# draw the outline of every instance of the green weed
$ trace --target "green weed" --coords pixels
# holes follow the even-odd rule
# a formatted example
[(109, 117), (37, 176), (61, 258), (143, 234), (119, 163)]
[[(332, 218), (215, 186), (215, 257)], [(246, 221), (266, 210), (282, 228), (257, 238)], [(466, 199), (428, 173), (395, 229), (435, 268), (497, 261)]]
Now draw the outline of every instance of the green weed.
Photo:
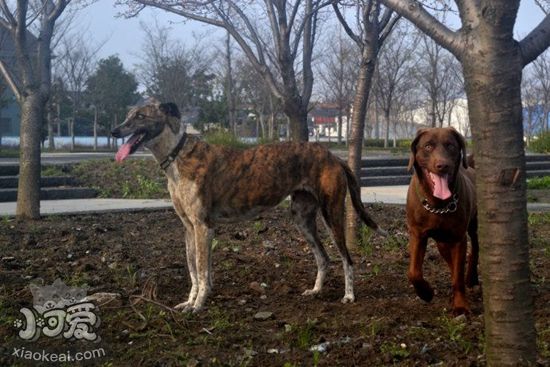
[(63, 172), (62, 168), (58, 166), (50, 165), (51, 166), (46, 166), (42, 168), (41, 175), (42, 176), (46, 177), (47, 176), (64, 176), (65, 174), (65, 172)]
[(542, 177), (537, 177), (531, 178), (527, 180), (527, 188), (530, 189), (550, 189), (550, 176), (546, 176)]
[(410, 353), (403, 345), (398, 344), (395, 342), (385, 342), (380, 346), (380, 351), (385, 354), (389, 354), (393, 360), (401, 360), (406, 358), (409, 357)]
[(462, 334), (466, 326), (464, 322), (451, 318), (445, 314), (437, 318), (442, 328), (445, 332), (449, 340), (454, 343), (459, 347), (466, 353), (467, 353), (471, 350), (472, 346), (471, 342), (465, 339)]

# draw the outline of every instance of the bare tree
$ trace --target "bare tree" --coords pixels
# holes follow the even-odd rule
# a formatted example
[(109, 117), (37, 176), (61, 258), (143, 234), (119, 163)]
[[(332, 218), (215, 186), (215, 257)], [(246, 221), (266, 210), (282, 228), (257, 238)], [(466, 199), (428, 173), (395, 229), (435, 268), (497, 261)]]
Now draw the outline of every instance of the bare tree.
[[(383, 9), (379, 0), (366, 0), (353, 3), (356, 9), (355, 26), (347, 20), (343, 11), (345, 5), (334, 3), (333, 8), (339, 20), (347, 34), (352, 39), (359, 49), (361, 54), (353, 104), (353, 112), (349, 142), (348, 157), (348, 164), (356, 176), (360, 178), (362, 144), (365, 128), (365, 120), (371, 87), (380, 48), (392, 30), (399, 18), (389, 9)], [(353, 209), (350, 201), (348, 199), (346, 214), (346, 242), (349, 249), (357, 246), (358, 218)]]
[(545, 114), (542, 108), (537, 82), (535, 76), (531, 73), (526, 72), (522, 80), (522, 96), (524, 115), (525, 116), (524, 123), (524, 129), (527, 147), (529, 146), (532, 138), (539, 129), (542, 129)]
[[(408, 36), (408, 32), (407, 27), (402, 26), (394, 30), (391, 36), (391, 42), (387, 42), (382, 49), (380, 53), (380, 61), (378, 65), (378, 71), (376, 75), (376, 100), (379, 107), (383, 112), (385, 124), (384, 147), (389, 147), (389, 140), (391, 124), (391, 117), (397, 96), (397, 94), (412, 73), (412, 69), (415, 65), (414, 52), (416, 40)], [(395, 133), (394, 135), (394, 147), (395, 145)]]
[(546, 51), (538, 57), (531, 65), (531, 69), (530, 71), (536, 80), (538, 99), (542, 108), (543, 122), (541, 127), (543, 131), (550, 131), (550, 55), (549, 51)]
[[(74, 125), (79, 111), (82, 107), (82, 100), (83, 94), (86, 88), (86, 83), (92, 72), (97, 62), (97, 55), (103, 46), (105, 42), (96, 42), (88, 37), (84, 31), (71, 34), (67, 34), (62, 37), (56, 51), (56, 57), (55, 74), (61, 79), (71, 101), (72, 111), (70, 122), (69, 130), (71, 137), (71, 149), (74, 149), (75, 140)], [(94, 150), (97, 150), (97, 118), (94, 118)]]
[(338, 108), (337, 128), (338, 136), (337, 141), (340, 145), (342, 141), (342, 129), (344, 112), (347, 116), (353, 99), (357, 74), (357, 70), (356, 63), (358, 58), (357, 49), (348, 37), (344, 38), (340, 30), (336, 35), (332, 34), (329, 35), (331, 42), (328, 42), (328, 47), (323, 53), (325, 56), (321, 59), (319, 76), (322, 86), (319, 91), (324, 94), (326, 100), (335, 103)]
[[(4, 61), (0, 59), (0, 71), (15, 95), (21, 108), (20, 149), (20, 165), (16, 216), (21, 219), (29, 218), (36, 219), (40, 217), (40, 153), (41, 131), (46, 104), (50, 94), (51, 78), (51, 44), (56, 22), (71, 0), (42, 0), (35, 2), (27, 0), (19, 0), (15, 3), (4, 0), (0, 0), (0, 26), (9, 33), (15, 48), (15, 58), (18, 66), (17, 70), (10, 69)], [(31, 33), (31, 27), (35, 32)]]
[(242, 111), (253, 110), (262, 133), (261, 135), (264, 139), (273, 140), (277, 139), (276, 118), (277, 114), (281, 112), (281, 103), (273, 94), (270, 88), (264, 84), (262, 79), (254, 70), (251, 66), (249, 60), (245, 58), (238, 58), (235, 63), (235, 80), (234, 93)]
[(148, 94), (164, 101), (171, 101), (177, 104), (182, 110), (186, 110), (198, 107), (199, 100), (204, 91), (207, 79), (211, 77), (211, 68), (214, 58), (211, 52), (201, 46), (197, 39), (191, 46), (187, 47), (179, 42), (170, 38), (170, 28), (155, 21), (154, 25), (150, 26), (144, 23), (140, 23), (146, 37), (142, 49), (142, 61), (137, 68), (138, 74), (144, 82)]
[(476, 159), (476, 170), (481, 264), (482, 268), (486, 350), (488, 366), (508, 366), (522, 364), (536, 364), (536, 345), (533, 315), (533, 299), (530, 283), (526, 199), (526, 169), (523, 139), (521, 92), (522, 69), (538, 57), (550, 44), (550, 16), (546, 16), (542, 22), (520, 41), (514, 39), (513, 30), (519, 7), (520, 0), (454, 0), (462, 24), (459, 29), (453, 30), (435, 18), (418, 0), (380, 0), (407, 18), (425, 33), (452, 53), (459, 61), (463, 67)]
[(308, 141), (307, 113), (313, 85), (312, 59), (317, 29), (319, 9), (330, 4), (330, 0), (306, 0), (302, 1), (272, 0), (251, 3), (245, 0), (210, 0), (199, 3), (189, 0), (178, 1), (160, 0), (117, 0), (117, 4), (124, 4), (128, 6), (127, 16), (137, 15), (146, 6), (151, 6), (171, 12), (187, 18), (225, 29), (238, 44), (258, 74), (271, 89), (273, 94), (283, 102), (283, 110), (290, 120), (291, 136), (293, 140)]
[(448, 116), (451, 113), (454, 106), (454, 101), (462, 94), (461, 83), (456, 78), (460, 77), (460, 73), (456, 72), (458, 65), (456, 60), (441, 46), (425, 35), (420, 36), (422, 46), (417, 53), (419, 60), (414, 69), (414, 74), (416, 79), (423, 90), (427, 98), (426, 105), (427, 114), (429, 117), (429, 124), (433, 127), (442, 127)]

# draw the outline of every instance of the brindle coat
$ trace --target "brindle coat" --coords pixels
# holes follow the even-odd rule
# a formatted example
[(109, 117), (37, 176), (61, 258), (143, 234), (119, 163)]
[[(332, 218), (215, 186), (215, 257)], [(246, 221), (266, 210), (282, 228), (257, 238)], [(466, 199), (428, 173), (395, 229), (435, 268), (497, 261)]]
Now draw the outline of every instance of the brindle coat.
[[(212, 145), (189, 138), (184, 134), (178, 134), (175, 128), (179, 112), (153, 100), (146, 105), (132, 109), (123, 123), (112, 134), (120, 137), (135, 133), (145, 134), (144, 143), (160, 163), (165, 158), (181, 138), (187, 140), (174, 161), (166, 170), (169, 191), (176, 211), (185, 228), (187, 260), (192, 285), (187, 301), (175, 307), (179, 309), (197, 311), (201, 309), (211, 288), (211, 244), (214, 225), (221, 222), (231, 222), (253, 217), (263, 210), (275, 206), (290, 195), (292, 215), (313, 251), (318, 269), (314, 288), (305, 291), (303, 295), (312, 295), (321, 291), (330, 257), (318, 237), (316, 214), (320, 210), (342, 258), (345, 275), (345, 293), (342, 303), (354, 302), (352, 260), (345, 246), (344, 227), (344, 206), (346, 195), (349, 188), (353, 204), (361, 219), (369, 226), (382, 232), (366, 212), (360, 200), (360, 189), (354, 176), (347, 165), (321, 145), (308, 143), (287, 143), (264, 145), (249, 149), (241, 150)], [(160, 130), (157, 136), (147, 136), (147, 132)]]
[[(423, 277), (422, 266), (428, 239), (432, 238), (436, 241), (438, 250), (450, 267), (453, 292), (452, 308), (455, 314), (467, 313), (469, 309), (465, 294), (464, 270), (467, 250), (467, 231), (470, 236), (472, 248), (468, 261), (468, 269), (466, 277), (466, 286), (471, 287), (478, 284), (477, 264), (478, 260), (477, 215), (474, 183), (475, 179), (474, 169), (468, 167), (464, 138), (453, 128), (434, 128), (432, 129), (421, 129), (412, 143), (409, 169), (414, 168), (414, 173), (409, 186), (406, 206), (407, 222), (409, 233), (409, 241), (410, 261), (408, 277), (420, 298), (428, 302), (433, 298), (433, 289)], [(451, 202), (452, 198), (444, 201), (434, 197), (426, 171), (449, 175), (449, 187), (457, 199), (456, 212)], [(437, 210), (444, 211), (439, 213), (433, 213)]]

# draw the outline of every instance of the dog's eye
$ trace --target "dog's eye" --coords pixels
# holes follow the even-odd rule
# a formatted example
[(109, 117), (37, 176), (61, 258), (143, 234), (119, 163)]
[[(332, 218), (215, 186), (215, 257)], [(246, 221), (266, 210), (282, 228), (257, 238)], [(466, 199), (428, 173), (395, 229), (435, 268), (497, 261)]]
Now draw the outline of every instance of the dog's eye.
[(453, 151), (457, 149), (458, 148), (454, 145), (450, 143), (448, 143), (447, 145), (446, 143), (446, 147), (449, 151)]
[(430, 144), (426, 144), (424, 147), (425, 150), (428, 151), (432, 151), (433, 149), (433, 145), (429, 143)]
[(137, 119), (141, 120), (145, 118), (145, 115), (144, 115), (140, 113), (139, 112), (136, 116)]

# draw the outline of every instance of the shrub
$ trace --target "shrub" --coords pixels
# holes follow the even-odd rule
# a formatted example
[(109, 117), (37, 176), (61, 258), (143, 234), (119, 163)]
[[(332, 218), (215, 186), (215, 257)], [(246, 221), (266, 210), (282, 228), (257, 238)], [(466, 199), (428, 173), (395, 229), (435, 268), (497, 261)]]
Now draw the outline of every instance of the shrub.
[(529, 148), (532, 152), (539, 153), (550, 153), (550, 132), (545, 132), (540, 134), (537, 138), (532, 141)]
[(214, 129), (210, 130), (204, 134), (204, 140), (210, 144), (227, 146), (235, 148), (244, 149), (251, 145), (245, 143), (240, 140), (234, 135), (226, 130), (220, 129)]

